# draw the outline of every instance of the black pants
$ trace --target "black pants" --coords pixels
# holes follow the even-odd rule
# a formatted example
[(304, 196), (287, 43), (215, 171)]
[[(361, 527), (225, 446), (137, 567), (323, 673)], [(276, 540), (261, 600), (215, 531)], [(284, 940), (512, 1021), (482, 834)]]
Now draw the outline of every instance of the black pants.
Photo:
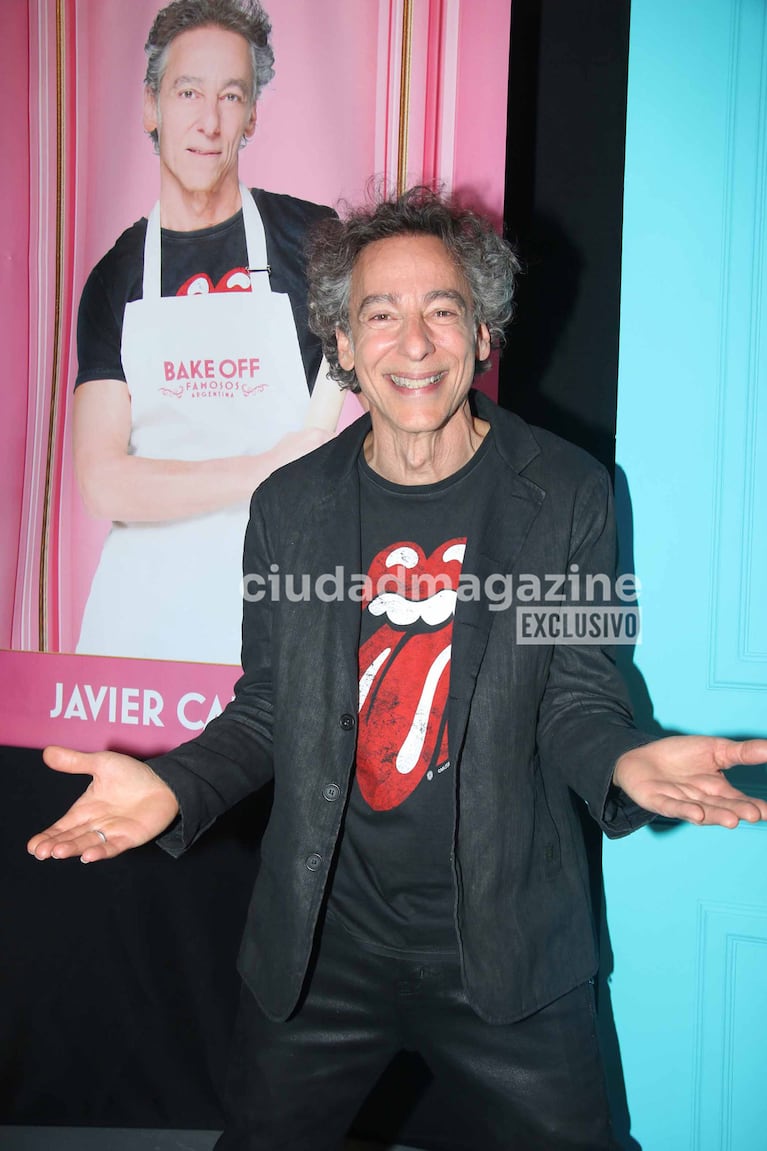
[(235, 1036), (228, 1088), (227, 1126), (214, 1151), (337, 1151), (362, 1102), (394, 1055), (402, 1049), (418, 1051), (469, 1119), (476, 1137), (456, 1145), (456, 1151), (615, 1151), (596, 1033), (592, 984), (586, 983), (530, 1017), (509, 1026), (484, 1023), (466, 1003), (457, 960), (385, 957), (358, 946), (342, 929), (326, 924), (309, 990), (298, 1012), (288, 1022), (269, 1022), (247, 990), (243, 989)]

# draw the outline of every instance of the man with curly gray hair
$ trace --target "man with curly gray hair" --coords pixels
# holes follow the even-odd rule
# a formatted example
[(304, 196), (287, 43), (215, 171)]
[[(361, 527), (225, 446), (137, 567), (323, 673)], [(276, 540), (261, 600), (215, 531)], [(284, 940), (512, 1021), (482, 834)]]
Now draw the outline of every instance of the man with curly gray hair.
[[(291, 196), (246, 187), (239, 181), (239, 151), (255, 135), (257, 98), (274, 73), (270, 21), (259, 0), (175, 0), (157, 13), (145, 47), (144, 127), (159, 158), (159, 200), (153, 212), (124, 232), (90, 275), (82, 295), (78, 323), (78, 369), (73, 412), (75, 468), (86, 507), (95, 516), (114, 521), (92, 582), (76, 650), (86, 653), (236, 664), (239, 660), (241, 595), (237, 574), (250, 494), (271, 471), (325, 441), (340, 407), (332, 383), (330, 411), (308, 406), (322, 360), (318, 341), (307, 328), (303, 247), (308, 228), (331, 211)], [(193, 582), (183, 575), (192, 561), (198, 578)], [(199, 595), (203, 586), (218, 588), (216, 595)]]
[[(471, 289), (475, 326), (486, 325), (492, 346), (499, 346), (513, 313), (513, 296), (520, 263), (512, 247), (501, 238), (488, 220), (471, 211), (451, 204), (426, 186), (411, 189), (396, 199), (383, 199), (372, 214), (366, 207), (350, 212), (343, 223), (338, 219), (328, 220), (315, 228), (312, 237), (309, 275), (311, 290), (309, 305), (311, 327), (322, 341), (324, 353), (331, 367), (330, 375), (343, 387), (359, 391), (354, 369), (346, 370), (338, 362), (336, 329), (350, 336), (349, 310), (352, 272), (356, 259), (367, 245), (396, 235), (431, 236), (441, 240)], [(475, 360), (475, 373), (482, 373), (490, 367), (489, 357)]]
[(659, 814), (726, 826), (767, 817), (767, 803), (738, 793), (721, 775), (727, 764), (765, 761), (767, 742), (685, 737), (654, 741), (634, 728), (626, 695), (607, 642), (529, 638), (505, 592), (516, 579), (529, 616), (531, 588), (556, 589), (561, 613), (579, 602), (574, 576), (610, 578), (615, 563), (610, 488), (604, 469), (584, 453), (492, 404), (471, 386), (510, 314), (516, 256), (485, 221), (420, 188), (319, 227), (310, 261), (310, 315), (338, 382), (358, 389), (369, 413), (329, 443), (271, 476), (254, 495), (244, 552), (243, 673), (232, 702), (196, 739), (146, 764), (110, 753), (87, 755), (51, 748), (45, 755), (52, 768), (91, 773), (95, 782), (61, 821), (29, 842), (36, 857), (106, 859), (156, 836), (172, 854), (186, 850), (224, 810), (272, 779), (274, 798), (238, 961), (244, 987), (229, 1079), (227, 1125), (217, 1151), (337, 1151), (362, 1101), (393, 1056), (404, 1047), (419, 1052), (448, 1093), (454, 1151), (616, 1151), (594, 1022), (595, 942), (582, 818), (587, 811), (609, 836), (622, 836)]

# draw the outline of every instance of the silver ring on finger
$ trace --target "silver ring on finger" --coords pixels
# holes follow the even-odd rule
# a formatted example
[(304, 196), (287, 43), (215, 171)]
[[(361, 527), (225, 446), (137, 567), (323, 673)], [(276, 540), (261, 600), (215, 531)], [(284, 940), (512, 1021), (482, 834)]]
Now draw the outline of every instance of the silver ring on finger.
[(94, 829), (94, 833), (99, 837), (104, 845), (108, 844), (107, 843), (107, 836), (102, 830), (98, 829)]

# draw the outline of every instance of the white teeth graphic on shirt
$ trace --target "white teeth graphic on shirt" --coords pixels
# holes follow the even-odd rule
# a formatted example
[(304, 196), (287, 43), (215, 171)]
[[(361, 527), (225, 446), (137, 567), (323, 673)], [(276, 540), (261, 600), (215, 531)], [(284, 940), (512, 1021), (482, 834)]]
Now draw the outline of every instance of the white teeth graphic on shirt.
[(397, 627), (405, 627), (419, 620), (431, 626), (437, 626), (448, 621), (454, 615), (457, 591), (444, 589), (424, 601), (413, 601), (395, 593), (384, 593), (371, 602), (369, 609), (371, 615), (378, 616), (385, 615), (391, 624)]
[(185, 294), (190, 296), (195, 295), (208, 295), (212, 290), (212, 284), (210, 278), (205, 275), (200, 275), (192, 279), (187, 285)]
[(448, 693), (453, 621), (466, 540), (453, 538), (436, 549), (427, 559), (418, 544), (402, 543), (378, 552), (368, 571), (371, 590), (384, 589), (363, 601), (363, 607), (383, 622), (360, 649), (359, 715), (361, 720), (356, 774), (363, 797), (374, 810), (386, 810), (401, 804), (414, 790), (427, 771), (447, 762), (446, 702)]
[(235, 267), (226, 272), (215, 285), (209, 275), (203, 272), (192, 275), (181, 285), (177, 292), (178, 296), (208, 295), (214, 293), (219, 293), (251, 291), (251, 282), (248, 269), (243, 267)]
[(228, 275), (225, 279), (225, 290), (230, 291), (248, 291), (252, 288), (249, 274), (243, 269), (237, 269)]

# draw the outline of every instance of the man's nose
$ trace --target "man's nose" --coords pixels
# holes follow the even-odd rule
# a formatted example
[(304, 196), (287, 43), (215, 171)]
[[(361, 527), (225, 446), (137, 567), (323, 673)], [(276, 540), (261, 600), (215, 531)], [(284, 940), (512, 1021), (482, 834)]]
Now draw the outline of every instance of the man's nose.
[(426, 357), (435, 349), (428, 326), (420, 315), (414, 315), (405, 318), (401, 329), (400, 342), (401, 350), (410, 360), (420, 360)]
[(204, 132), (208, 135), (217, 135), (220, 129), (220, 109), (218, 99), (213, 98), (206, 100), (199, 121), (199, 125)]

